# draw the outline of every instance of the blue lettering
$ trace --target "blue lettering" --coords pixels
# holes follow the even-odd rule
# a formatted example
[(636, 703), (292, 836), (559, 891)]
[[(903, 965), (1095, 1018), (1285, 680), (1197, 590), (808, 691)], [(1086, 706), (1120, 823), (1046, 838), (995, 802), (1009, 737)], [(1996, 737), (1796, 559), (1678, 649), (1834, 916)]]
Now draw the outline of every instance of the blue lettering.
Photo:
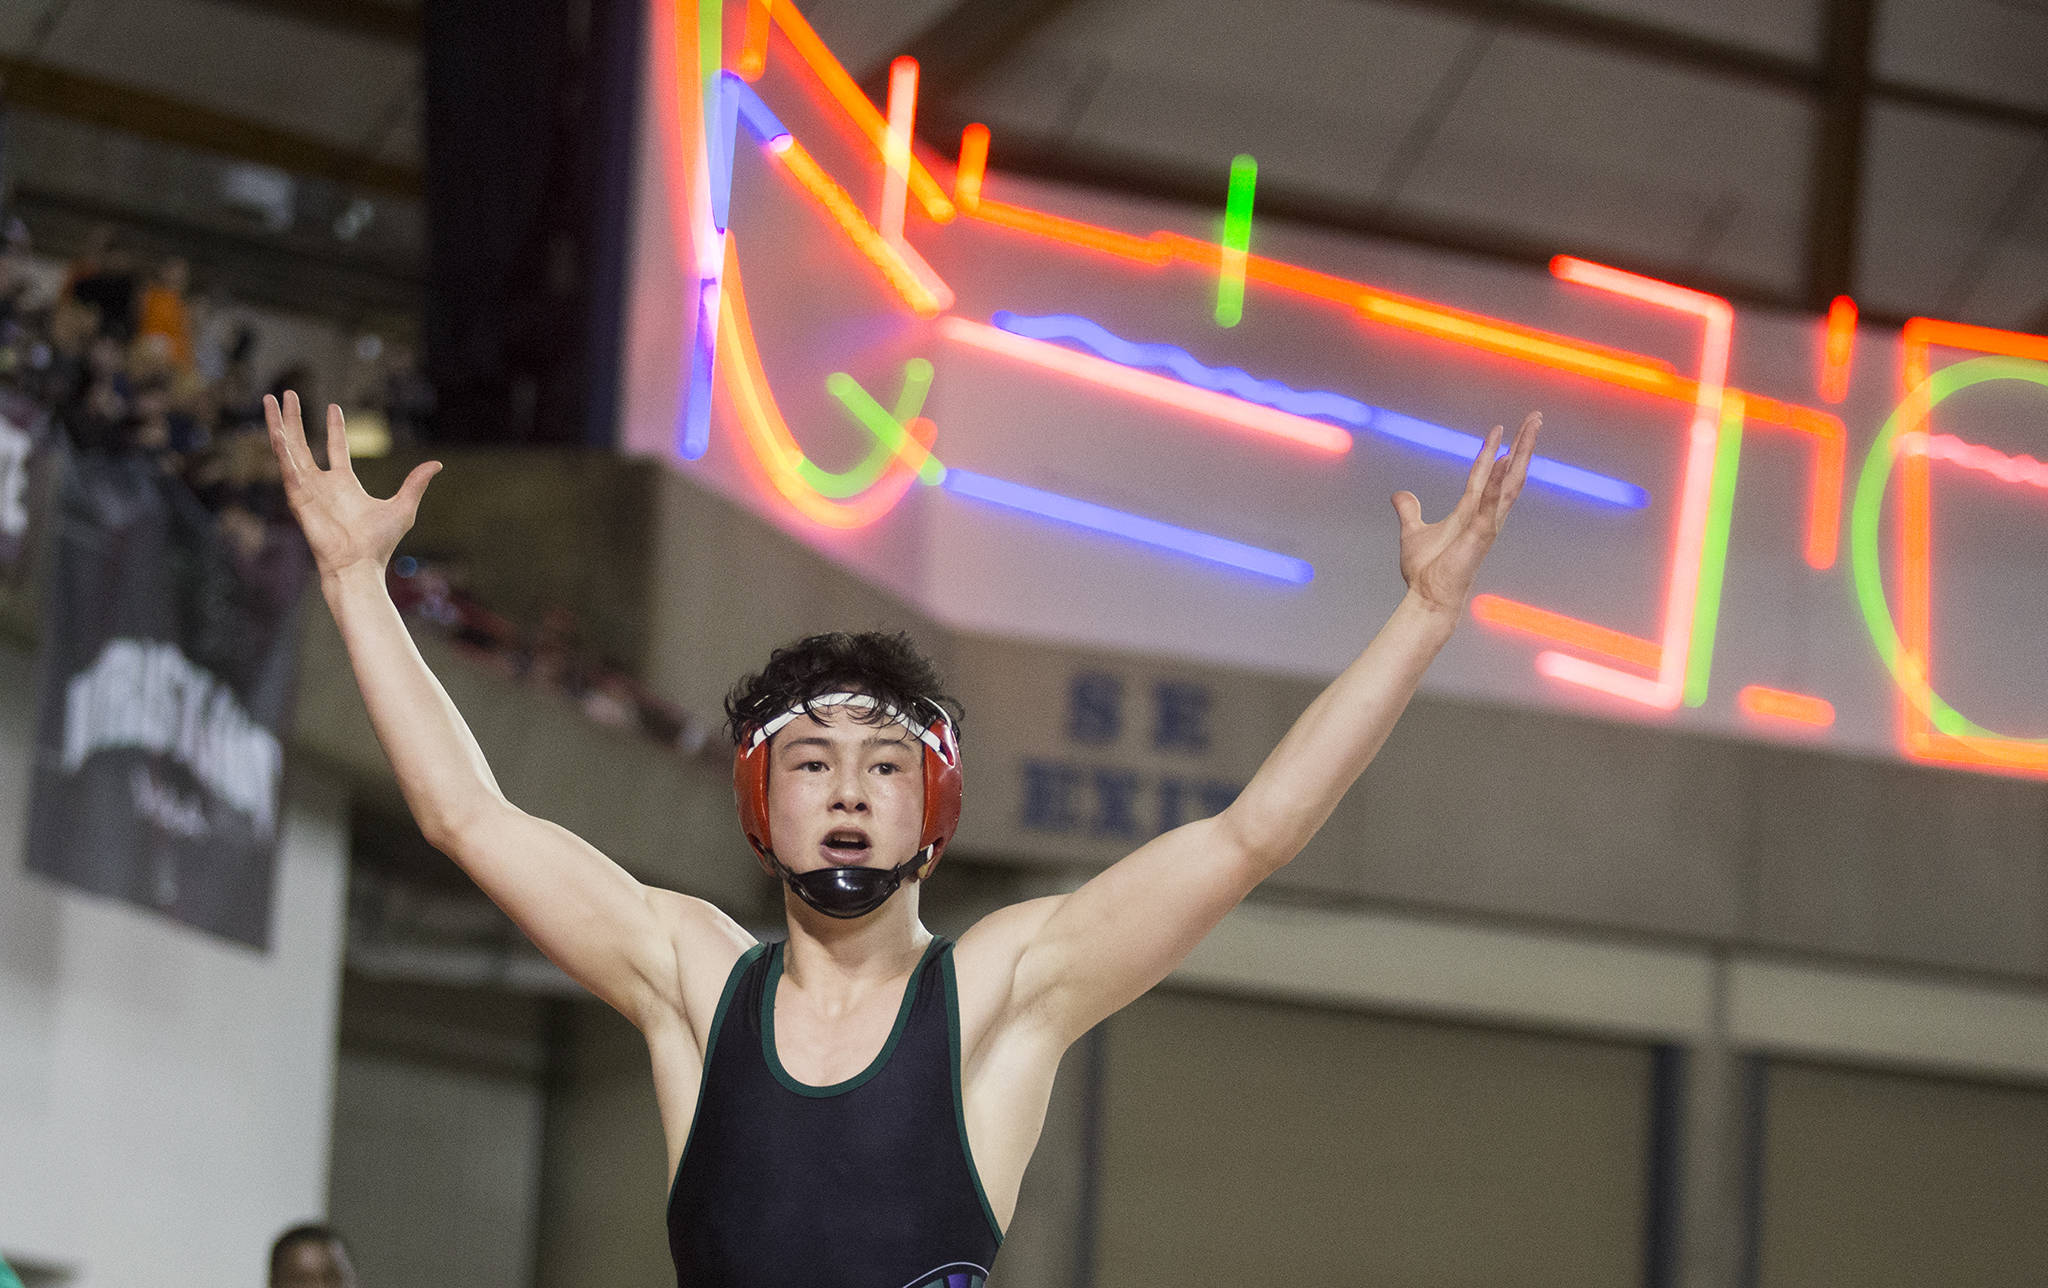
[(1097, 811), (1091, 831), (1098, 836), (1138, 837), (1141, 827), (1137, 814), (1137, 800), (1141, 787), (1140, 775), (1133, 771), (1096, 768), (1093, 774)]
[(1074, 675), (1070, 683), (1068, 707), (1068, 735), (1071, 740), (1082, 744), (1099, 745), (1113, 743), (1121, 734), (1122, 680), (1115, 675), (1102, 672), (1084, 672)]
[(1028, 829), (1058, 832), (1073, 831), (1080, 821), (1073, 797), (1082, 775), (1077, 767), (1056, 762), (1031, 759), (1023, 763), (1024, 787), (1021, 822)]
[(1209, 745), (1208, 721), (1211, 709), (1211, 691), (1206, 687), (1188, 682), (1167, 680), (1155, 685), (1155, 721), (1153, 731), (1153, 746), (1160, 751), (1205, 752)]

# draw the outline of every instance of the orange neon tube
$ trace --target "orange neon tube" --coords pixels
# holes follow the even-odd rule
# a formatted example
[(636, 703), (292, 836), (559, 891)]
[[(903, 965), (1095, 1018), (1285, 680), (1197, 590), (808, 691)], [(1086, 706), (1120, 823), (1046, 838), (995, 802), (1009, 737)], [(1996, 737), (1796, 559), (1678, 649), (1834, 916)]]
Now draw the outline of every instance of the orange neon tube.
[(742, 44), (735, 71), (742, 79), (752, 82), (759, 79), (766, 69), (768, 40), (771, 22), (770, 15), (772, 0), (747, 0)]
[(936, 430), (929, 419), (920, 417), (906, 425), (911, 441), (891, 459), (873, 485), (860, 495), (840, 502), (825, 497), (809, 486), (796, 471), (804, 456), (782, 415), (760, 362), (739, 276), (736, 251), (730, 251), (721, 295), (719, 360), (745, 435), (775, 490), (802, 515), (824, 526), (846, 530), (868, 526), (892, 510), (917, 479), (918, 471), (929, 455)]
[(1672, 557), (1667, 580), (1656, 678), (1652, 683), (1592, 661), (1553, 653), (1538, 655), (1538, 671), (1553, 679), (1585, 685), (1658, 709), (1674, 709), (1682, 699), (1693, 625), (1705, 531), (1732, 338), (1733, 310), (1726, 300), (1683, 287), (1561, 255), (1552, 261), (1553, 272), (1562, 279), (1634, 298), (1652, 306), (1698, 315), (1704, 323), (1695, 415), (1690, 426)]
[(1740, 391), (1744, 400), (1745, 422), (1792, 430), (1814, 438), (1815, 458), (1809, 479), (1805, 557), (1809, 566), (1820, 571), (1832, 566), (1838, 553), (1847, 458), (1846, 431), (1840, 419), (1828, 413)]
[(1654, 710), (1676, 710), (1682, 695), (1653, 679), (1631, 675), (1582, 658), (1547, 650), (1538, 654), (1534, 661), (1534, 668), (1540, 675), (1584, 688), (1602, 692)]
[(1623, 360), (1592, 352), (1577, 343), (1528, 335), (1491, 321), (1465, 316), (1434, 306), (1413, 303), (1372, 293), (1359, 298), (1356, 308), (1368, 318), (1463, 344), (1654, 394), (1677, 398), (1685, 393), (1685, 378), (1640, 359)]
[(1924, 403), (1931, 362), (1929, 350), (1936, 342), (1969, 349), (2000, 351), (2004, 336), (1976, 335), (1977, 329), (1931, 319), (1910, 318), (1901, 330), (1906, 400), (1924, 400), (1911, 411), (1911, 430), (1900, 438), (1903, 459), (1898, 462), (1900, 507), (1896, 533), (1900, 597), (1899, 712), (1907, 754), (1933, 759), (1941, 759), (1941, 738), (1924, 712), (1932, 692), (1928, 656), (1931, 649), (1931, 501), (1930, 470), (1925, 454), (1910, 450), (1913, 439), (1927, 436), (1930, 407)]
[(1830, 403), (1841, 403), (1846, 397), (1853, 358), (1858, 312), (1854, 299), (1846, 295), (1838, 295), (1830, 304), (1825, 320), (1823, 336), (1823, 363), (1818, 385), (1821, 398)]
[(1930, 375), (1927, 348), (1934, 345), (2048, 362), (2048, 337), (1927, 318), (1912, 318), (1903, 326), (1901, 334), (1907, 360), (1904, 383), (1906, 390), (1917, 388)]
[[(1897, 466), (1900, 506), (1897, 536), (1900, 601), (1899, 707), (1903, 750), (1913, 759), (2035, 774), (2048, 772), (2048, 746), (2022, 740), (1993, 740), (1948, 734), (1935, 728), (1926, 713), (1931, 693), (1931, 438), (1928, 408), (1908, 408), (1914, 428), (1899, 437)], [(1901, 374), (1904, 399), (1925, 398), (1933, 345), (2048, 362), (2048, 337), (1916, 316), (1903, 325)]]
[(934, 317), (952, 306), (954, 294), (905, 244), (890, 242), (869, 225), (850, 195), (824, 172), (801, 144), (793, 140), (786, 150), (773, 154), (806, 191), (823, 207), (857, 247), (882, 273), (885, 279), (921, 317)]
[[(1900, 507), (1896, 531), (1900, 600), (1900, 639), (1898, 679), (1908, 751), (1933, 752), (1931, 723), (1923, 713), (1932, 694), (1929, 661), (1931, 638), (1931, 495), (1929, 465), (1925, 454), (1904, 449), (1896, 467), (1900, 480)], [(1913, 439), (1927, 435), (1928, 410), (1924, 379), (1907, 398), (1920, 401), (1911, 415), (1912, 428), (1900, 436), (1899, 448), (1909, 449)], [(1919, 354), (1925, 366), (1925, 348)]]
[(986, 124), (972, 123), (963, 129), (956, 170), (954, 198), (957, 208), (972, 215), (980, 200), (982, 184), (986, 169), (990, 140), (990, 130)]
[(1331, 454), (1349, 452), (1352, 436), (1338, 427), (1194, 386), (1042, 341), (1031, 339), (955, 316), (940, 319), (939, 330), (944, 337), (1201, 416)]
[(1034, 235), (1156, 266), (1170, 262), (1171, 254), (1154, 239), (1139, 237), (1080, 221), (978, 196), (971, 214), (977, 219)]
[[(777, 0), (772, 9), (772, 18), (819, 83), (827, 91), (874, 147), (877, 157), (886, 159), (888, 123), (790, 0)], [(908, 161), (908, 188), (917, 198), (927, 217), (938, 223), (949, 223), (958, 213), (925, 166), (913, 154)]]
[(1473, 618), (1483, 624), (1542, 638), (1652, 670), (1658, 669), (1660, 648), (1655, 642), (1492, 594), (1475, 595), (1469, 606)]
[(1659, 308), (1709, 317), (1723, 311), (1732, 312), (1732, 306), (1718, 297), (1657, 279), (1566, 255), (1552, 257), (1551, 272), (1560, 279), (1635, 298)]
[(1775, 720), (1822, 728), (1832, 725), (1835, 719), (1835, 709), (1831, 703), (1817, 697), (1750, 684), (1740, 690), (1737, 699), (1738, 710), (1753, 720), (1764, 721)]
[(884, 156), (885, 169), (881, 214), (877, 227), (882, 237), (893, 244), (903, 244), (907, 196), (908, 168), (911, 152), (918, 79), (918, 63), (908, 56), (899, 56), (891, 62)]

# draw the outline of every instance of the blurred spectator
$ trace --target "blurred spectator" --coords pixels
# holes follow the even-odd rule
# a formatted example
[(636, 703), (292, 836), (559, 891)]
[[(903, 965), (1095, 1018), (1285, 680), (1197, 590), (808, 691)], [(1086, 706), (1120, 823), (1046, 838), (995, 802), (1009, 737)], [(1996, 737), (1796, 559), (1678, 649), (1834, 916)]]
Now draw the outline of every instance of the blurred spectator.
[(638, 711), (640, 698), (637, 689), (623, 665), (615, 659), (605, 658), (598, 664), (580, 704), (586, 716), (598, 723), (616, 727), (632, 727), (639, 723)]
[(254, 330), (245, 323), (237, 323), (221, 354), (221, 373), (215, 385), (216, 400), (223, 418), (231, 421), (257, 423), (262, 421), (261, 392), (254, 374), (254, 356), (257, 340)]
[(382, 403), (394, 446), (402, 449), (411, 448), (423, 440), (428, 423), (435, 409), (435, 393), (419, 367), (417, 356), (411, 348), (395, 344), (386, 350), (385, 376)]
[(324, 417), (312, 414), (322, 406), (316, 395), (313, 374), (308, 368), (300, 364), (293, 364), (278, 372), (263, 391), (281, 402), (286, 391), (296, 392), (302, 407), (307, 410), (306, 420), (310, 429), (308, 440), (317, 459), (324, 461), (325, 436), (324, 431)]
[(194, 364), (194, 349), (190, 315), (186, 299), (189, 283), (189, 266), (183, 258), (173, 257), (164, 262), (141, 296), (138, 330), (140, 338), (162, 337), (166, 345), (168, 361), (177, 369), (189, 368)]
[(27, 226), (18, 218), (5, 219), (5, 229), (0, 231), (0, 322), (15, 320), (28, 310), (35, 284), (35, 275), (30, 261), (31, 243)]
[(137, 261), (112, 228), (104, 225), (94, 228), (80, 257), (74, 261), (67, 279), (65, 295), (97, 310), (99, 333), (124, 346), (136, 335), (139, 285)]
[(271, 1246), (268, 1288), (355, 1288), (358, 1282), (352, 1262), (341, 1236), (333, 1228), (320, 1224), (305, 1224), (286, 1230)]
[(543, 609), (540, 622), (522, 670), (530, 678), (547, 687), (579, 699), (587, 687), (580, 624), (573, 612), (559, 605), (551, 605)]

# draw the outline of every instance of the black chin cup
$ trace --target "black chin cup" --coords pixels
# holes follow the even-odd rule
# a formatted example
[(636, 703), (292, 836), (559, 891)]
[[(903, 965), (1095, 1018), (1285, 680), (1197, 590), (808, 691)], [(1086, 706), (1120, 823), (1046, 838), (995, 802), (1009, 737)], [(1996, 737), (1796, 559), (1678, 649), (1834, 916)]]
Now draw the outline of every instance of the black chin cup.
[(804, 873), (793, 872), (776, 859), (775, 864), (787, 884), (806, 904), (824, 915), (840, 919), (858, 918), (878, 908), (892, 896), (907, 877), (916, 871), (927, 859), (927, 851), (920, 850), (904, 863), (893, 868), (873, 868), (858, 866), (832, 866)]

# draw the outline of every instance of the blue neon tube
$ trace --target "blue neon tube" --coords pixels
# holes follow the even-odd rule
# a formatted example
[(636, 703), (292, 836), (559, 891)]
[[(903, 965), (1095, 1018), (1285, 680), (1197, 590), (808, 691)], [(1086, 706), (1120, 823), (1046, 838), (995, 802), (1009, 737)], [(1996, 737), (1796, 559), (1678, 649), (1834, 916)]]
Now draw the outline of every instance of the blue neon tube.
[(1313, 566), (1303, 560), (1063, 495), (949, 466), (942, 488), (978, 500), (1236, 568), (1295, 585), (1307, 584), (1314, 576)]

